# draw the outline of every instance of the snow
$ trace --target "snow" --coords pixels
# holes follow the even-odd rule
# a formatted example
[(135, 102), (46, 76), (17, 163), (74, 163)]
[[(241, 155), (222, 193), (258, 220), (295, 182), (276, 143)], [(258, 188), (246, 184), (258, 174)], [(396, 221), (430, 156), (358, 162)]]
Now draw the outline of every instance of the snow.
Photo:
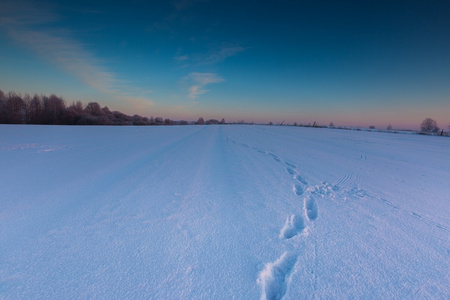
[(326, 129), (265, 126), (88, 127), (0, 125), (0, 299), (76, 299), (80, 298), (147, 299), (450, 299), (450, 139), (440, 137)]

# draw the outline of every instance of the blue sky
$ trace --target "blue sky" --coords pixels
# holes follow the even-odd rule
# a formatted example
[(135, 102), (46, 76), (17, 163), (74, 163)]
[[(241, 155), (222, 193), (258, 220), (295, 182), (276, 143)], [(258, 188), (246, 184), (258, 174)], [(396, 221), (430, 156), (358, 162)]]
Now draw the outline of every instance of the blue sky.
[(394, 127), (416, 128), (425, 117), (435, 118), (441, 127), (446, 127), (450, 121), (450, 3), (445, 1), (247, 1), (180, 0), (168, 1), (7, 1), (0, 2), (0, 88), (5, 92), (56, 94), (64, 97), (68, 103), (75, 100), (96, 101), (112, 109), (132, 114), (194, 120), (198, 117), (263, 122), (311, 123), (315, 121), (326, 124), (386, 127), (390, 122)]

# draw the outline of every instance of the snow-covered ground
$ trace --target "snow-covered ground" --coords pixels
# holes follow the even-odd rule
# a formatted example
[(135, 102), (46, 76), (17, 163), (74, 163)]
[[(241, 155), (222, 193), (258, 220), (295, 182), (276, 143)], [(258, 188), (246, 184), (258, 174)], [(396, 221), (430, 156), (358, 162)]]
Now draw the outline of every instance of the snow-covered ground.
[(67, 299), (90, 298), (117, 299), (450, 299), (450, 138), (324, 129), (267, 126), (96, 127), (31, 126), (0, 125), (0, 299)]

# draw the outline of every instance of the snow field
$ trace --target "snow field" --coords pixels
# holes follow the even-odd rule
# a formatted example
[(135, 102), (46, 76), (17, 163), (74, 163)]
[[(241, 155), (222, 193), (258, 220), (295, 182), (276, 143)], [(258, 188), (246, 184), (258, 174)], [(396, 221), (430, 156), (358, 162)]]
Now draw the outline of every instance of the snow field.
[(443, 138), (323, 129), (257, 126), (100, 127), (30, 126), (0, 126), (0, 253), (0, 298), (58, 299), (67, 298), (210, 299), (311, 299), (315, 298), (366, 299), (446, 299), (450, 297), (450, 217), (450, 184), (450, 140)]

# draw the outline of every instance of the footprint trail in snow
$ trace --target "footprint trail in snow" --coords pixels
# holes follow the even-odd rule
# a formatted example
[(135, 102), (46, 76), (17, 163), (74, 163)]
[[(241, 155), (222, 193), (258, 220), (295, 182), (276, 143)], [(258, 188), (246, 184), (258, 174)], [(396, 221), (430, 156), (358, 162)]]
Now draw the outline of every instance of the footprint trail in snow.
[[(318, 207), (313, 195), (315, 188), (310, 187), (307, 181), (297, 170), (297, 165), (286, 161), (282, 161), (278, 155), (272, 152), (266, 151), (257, 147), (249, 147), (247, 144), (239, 143), (243, 147), (253, 149), (259, 153), (267, 156), (280, 163), (284, 163), (284, 171), (295, 181), (292, 185), (292, 191), (296, 197), (303, 197), (303, 201), (298, 204), (299, 210), (287, 216), (285, 223), (281, 229), (279, 235), (280, 240), (287, 241), (299, 236), (306, 238), (310, 234), (302, 234), (308, 231), (309, 226), (318, 218)], [(257, 282), (260, 285), (262, 290), (261, 299), (265, 300), (272, 299), (282, 299), (287, 293), (291, 276), (294, 273), (295, 265), (298, 259), (298, 255), (294, 253), (286, 251), (275, 261), (266, 264), (264, 269), (260, 273)]]

